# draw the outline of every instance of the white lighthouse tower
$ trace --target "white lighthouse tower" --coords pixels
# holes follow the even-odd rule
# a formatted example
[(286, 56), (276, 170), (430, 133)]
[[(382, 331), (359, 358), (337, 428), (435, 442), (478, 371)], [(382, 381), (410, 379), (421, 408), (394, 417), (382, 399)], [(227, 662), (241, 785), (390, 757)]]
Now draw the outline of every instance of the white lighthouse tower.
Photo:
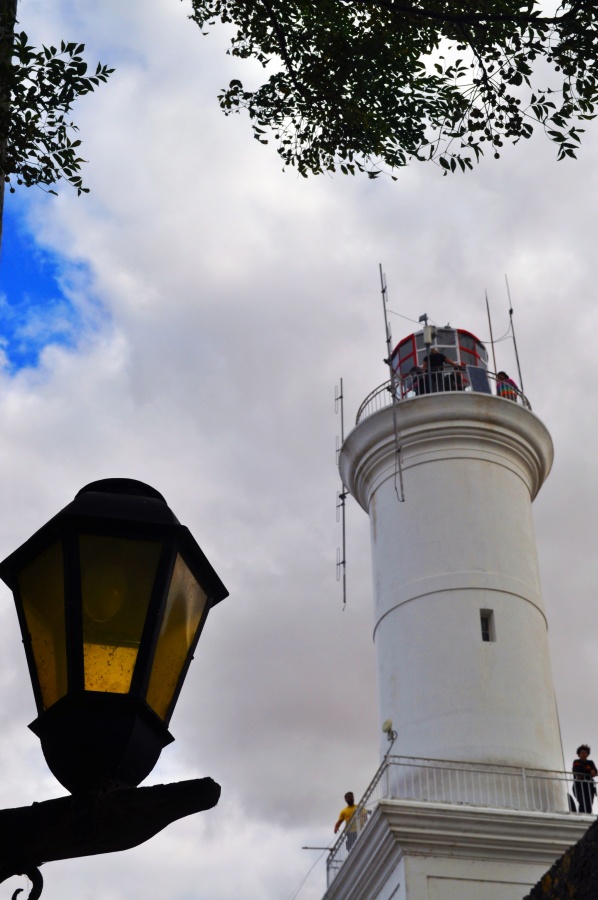
[(550, 435), (518, 389), (503, 386), (487, 368), (485, 348), (470, 332), (447, 328), (433, 333), (427, 329), (402, 340), (392, 355), (393, 381), (374, 391), (360, 409), (356, 426), (342, 445), (339, 464), (344, 485), (370, 517), (374, 594), (373, 632), (377, 664), (382, 763), (355, 819), (360, 835), (349, 853), (341, 838), (329, 856), (327, 900), (520, 900), (561, 853), (578, 839), (589, 824), (589, 817), (570, 812), (547, 638), (547, 620), (541, 592), (531, 505), (549, 472), (554, 454)]

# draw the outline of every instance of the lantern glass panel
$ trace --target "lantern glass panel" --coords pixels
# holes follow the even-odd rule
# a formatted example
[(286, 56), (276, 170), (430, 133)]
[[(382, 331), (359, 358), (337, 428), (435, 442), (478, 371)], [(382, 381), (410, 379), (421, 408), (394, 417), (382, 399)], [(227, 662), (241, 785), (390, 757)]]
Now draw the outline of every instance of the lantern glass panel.
[(32, 648), (41, 694), (43, 708), (46, 709), (67, 693), (66, 640), (64, 606), (64, 573), (62, 543), (56, 542), (25, 567), (18, 575), (18, 585)]
[(162, 547), (161, 542), (83, 535), (80, 540), (81, 584), (84, 666), (84, 690), (118, 693), (127, 693), (130, 687), (148, 607), (151, 596)]
[(180, 555), (176, 560), (155, 655), (147, 693), (147, 702), (162, 719), (166, 718), (179, 679), (203, 616), (208, 596), (198, 583)]

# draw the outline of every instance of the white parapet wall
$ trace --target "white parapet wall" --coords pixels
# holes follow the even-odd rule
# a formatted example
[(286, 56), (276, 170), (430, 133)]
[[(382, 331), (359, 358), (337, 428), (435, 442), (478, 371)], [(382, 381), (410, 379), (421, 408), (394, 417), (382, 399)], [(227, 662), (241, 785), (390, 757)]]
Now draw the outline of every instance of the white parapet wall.
[(592, 822), (591, 816), (563, 815), (448, 806), (400, 801), (381, 801), (326, 893), (323, 900), (521, 900), (564, 851), (579, 840)]
[[(553, 449), (549, 432), (533, 413), (511, 401), (479, 393), (446, 393), (417, 398), (377, 412), (361, 422), (346, 438), (340, 454), (340, 473), (346, 487), (370, 516), (375, 607), (374, 636), (377, 660), (380, 722), (391, 718), (397, 735), (393, 754), (557, 770), (564, 769), (547, 638), (547, 622), (541, 591), (531, 505), (552, 465)], [(397, 463), (397, 437), (400, 450), (405, 500), (401, 503)], [(381, 755), (389, 745), (381, 735)]]

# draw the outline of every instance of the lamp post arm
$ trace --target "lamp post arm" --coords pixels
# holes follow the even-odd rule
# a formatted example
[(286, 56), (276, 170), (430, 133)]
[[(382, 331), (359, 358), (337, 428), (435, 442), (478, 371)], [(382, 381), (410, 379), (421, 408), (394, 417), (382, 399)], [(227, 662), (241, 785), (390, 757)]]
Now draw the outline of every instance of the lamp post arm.
[(144, 842), (179, 818), (212, 808), (217, 804), (220, 796), (220, 786), (209, 777), (163, 785), (115, 790), (101, 795), (72, 796), (36, 803), (29, 807), (0, 810), (0, 882), (15, 875), (25, 874), (33, 881), (33, 888), (28, 900), (38, 900), (43, 884), (38, 868), (44, 862), (129, 849)]

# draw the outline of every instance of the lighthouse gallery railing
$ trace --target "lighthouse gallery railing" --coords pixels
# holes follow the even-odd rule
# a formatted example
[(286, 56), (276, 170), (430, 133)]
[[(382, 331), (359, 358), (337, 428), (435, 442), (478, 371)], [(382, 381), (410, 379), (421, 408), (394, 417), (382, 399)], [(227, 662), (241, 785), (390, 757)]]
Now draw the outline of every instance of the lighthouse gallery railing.
[(327, 861), (327, 882), (329, 887), (362, 833), (367, 828), (370, 816), (381, 799), (394, 799), (480, 807), (564, 814), (575, 813), (575, 793), (572, 773), (567, 772), (397, 756), (389, 756), (385, 758), (360, 801), (350, 822), (330, 850)]
[[(464, 370), (458, 373), (444, 371), (401, 378), (397, 376), (394, 387), (390, 380), (376, 387), (364, 400), (358, 410), (356, 418), (356, 424), (379, 410), (393, 404), (393, 393), (397, 402), (409, 401), (430, 394), (462, 392), (471, 393), (481, 392), (490, 393), (531, 410), (531, 406), (526, 396), (520, 390), (510, 387), (501, 389), (495, 375), (484, 370), (487, 381), (487, 390), (479, 391), (478, 387), (470, 382), (468, 372)], [(500, 390), (507, 391), (501, 395)]]

